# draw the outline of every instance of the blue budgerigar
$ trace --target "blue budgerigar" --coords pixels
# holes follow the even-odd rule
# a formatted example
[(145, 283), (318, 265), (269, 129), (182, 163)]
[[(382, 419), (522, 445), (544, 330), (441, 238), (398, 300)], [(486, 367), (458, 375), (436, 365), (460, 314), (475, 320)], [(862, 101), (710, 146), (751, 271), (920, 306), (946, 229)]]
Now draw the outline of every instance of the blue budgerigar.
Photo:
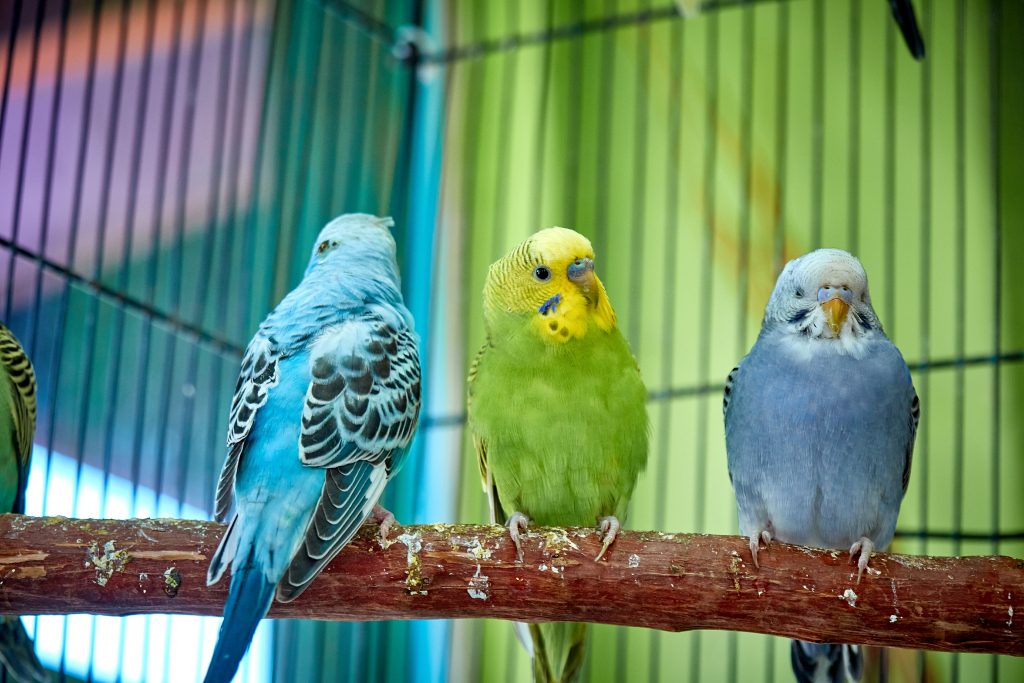
[(247, 347), (230, 412), (227, 456), (217, 488), (216, 518), (224, 521), (233, 507), (234, 515), (208, 569), (208, 583), (213, 584), (231, 567), (231, 583), (218, 640), (205, 681), (231, 681), (261, 619), (266, 615), (275, 596), (283, 603), (295, 599), (340, 551), (370, 515), (380, 522), (383, 537), (395, 518), (377, 504), (386, 484), (401, 466), (416, 427), (420, 402), (420, 367), (412, 317), (402, 301), (391, 219), (353, 213), (333, 220), (320, 232), (302, 282), (268, 315)]
[[(737, 497), (740, 531), (748, 537), (755, 566), (760, 542), (775, 540), (810, 546), (848, 550), (852, 561), (858, 556), (858, 582), (874, 549), (884, 549), (893, 539), (900, 504), (907, 487), (920, 406), (906, 363), (896, 346), (887, 338), (871, 305), (866, 274), (859, 260), (843, 250), (820, 249), (789, 262), (779, 277), (766, 308), (761, 333), (750, 352), (729, 375), (725, 389), (724, 412), (729, 474)], [(858, 677), (863, 667), (861, 650), (855, 646), (810, 644), (793, 641), (793, 667), (799, 681), (812, 681), (819, 665), (825, 665), (831, 682)]]

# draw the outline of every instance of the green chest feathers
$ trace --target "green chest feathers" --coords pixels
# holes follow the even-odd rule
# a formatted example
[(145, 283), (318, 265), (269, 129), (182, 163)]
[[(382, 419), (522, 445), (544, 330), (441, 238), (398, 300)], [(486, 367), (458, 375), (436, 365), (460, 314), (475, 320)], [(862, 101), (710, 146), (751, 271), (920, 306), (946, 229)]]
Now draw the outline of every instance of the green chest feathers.
[(520, 510), (538, 524), (590, 526), (603, 515), (623, 516), (638, 475), (646, 462), (648, 439), (645, 389), (635, 362), (619, 330), (590, 334), (584, 339), (557, 345), (506, 340), (484, 352), (473, 388), (472, 429), (487, 443), (487, 459), (505, 514)]

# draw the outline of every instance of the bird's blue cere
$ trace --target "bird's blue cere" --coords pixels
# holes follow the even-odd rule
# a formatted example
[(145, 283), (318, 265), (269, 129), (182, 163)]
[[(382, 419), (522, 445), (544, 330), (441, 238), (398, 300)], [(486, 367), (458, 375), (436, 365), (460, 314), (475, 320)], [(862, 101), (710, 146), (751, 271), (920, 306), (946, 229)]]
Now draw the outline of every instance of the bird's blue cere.
[(583, 258), (579, 258), (569, 265), (567, 271), (568, 277), (574, 281), (578, 281), (588, 273), (593, 271), (594, 267), (593, 260), (585, 257)]
[(845, 286), (838, 287), (827, 286), (819, 288), (817, 296), (819, 303), (829, 300), (837, 296), (843, 299), (848, 304), (852, 304), (853, 294), (851, 290)]
[(556, 313), (556, 306), (560, 303), (561, 297), (559, 293), (557, 293), (545, 301), (538, 309), (539, 313), (546, 316), (549, 312)]

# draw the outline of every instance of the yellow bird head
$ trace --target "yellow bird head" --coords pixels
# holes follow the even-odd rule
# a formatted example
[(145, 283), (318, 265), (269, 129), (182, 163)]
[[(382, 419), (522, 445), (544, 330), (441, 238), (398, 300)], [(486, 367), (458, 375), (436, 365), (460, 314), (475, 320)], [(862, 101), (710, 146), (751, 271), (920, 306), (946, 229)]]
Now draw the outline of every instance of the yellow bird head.
[(583, 337), (594, 327), (606, 332), (616, 327), (615, 315), (603, 286), (594, 269), (594, 251), (588, 239), (571, 229), (555, 227), (539, 231), (517, 246), (490, 267), (484, 287), (484, 312), (488, 330), (493, 334), (506, 323), (526, 322), (544, 339), (554, 342), (565, 342)]

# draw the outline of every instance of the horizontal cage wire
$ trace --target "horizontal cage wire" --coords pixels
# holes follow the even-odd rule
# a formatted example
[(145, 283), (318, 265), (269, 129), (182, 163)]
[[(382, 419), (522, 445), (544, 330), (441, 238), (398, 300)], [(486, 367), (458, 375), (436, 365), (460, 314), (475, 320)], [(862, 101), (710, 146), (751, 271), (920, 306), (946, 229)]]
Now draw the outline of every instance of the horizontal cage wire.
[[(301, 279), (318, 229), (339, 213), (394, 215), (404, 293), (422, 340), (424, 402), (414, 451), (383, 500), (403, 523), (488, 521), (465, 413), (465, 374), (484, 338), (481, 293), (488, 265), (535, 230), (554, 225), (573, 227), (593, 240), (597, 266), (647, 385), (652, 447), (627, 520), (628, 528), (736, 534), (735, 502), (727, 475), (720, 406), (725, 377), (754, 341), (774, 279), (787, 260), (822, 245), (849, 249), (865, 263), (880, 321), (908, 361), (923, 407), (912, 473), (892, 549), (934, 555), (998, 554), (1024, 557), (1023, 434), (1018, 419), (1024, 386), (1024, 324), (1017, 307), (1013, 265), (1024, 250), (1017, 224), (1022, 140), (1013, 132), (1024, 108), (1014, 37), (1024, 31), (1024, 7), (998, 0), (914, 0), (928, 55), (912, 60), (884, 0), (510, 0), (501, 3), (430, 0), (12, 0), (0, 7), (0, 316), (35, 364), (40, 402), (26, 512), (84, 517), (211, 517), (230, 403), (243, 350), (265, 314)], [(330, 623), (282, 620), (261, 625), (237, 680), (532, 680), (531, 664), (508, 623), (496, 621)], [(122, 617), (25, 617), (43, 663), (65, 680), (190, 680), (202, 678), (216, 640), (219, 618), (162, 615)], [(788, 645), (782, 638), (727, 632), (666, 633), (592, 626), (582, 680), (791, 680)], [(1020, 680), (1024, 671), (1020, 658), (870, 649), (866, 680)]]

